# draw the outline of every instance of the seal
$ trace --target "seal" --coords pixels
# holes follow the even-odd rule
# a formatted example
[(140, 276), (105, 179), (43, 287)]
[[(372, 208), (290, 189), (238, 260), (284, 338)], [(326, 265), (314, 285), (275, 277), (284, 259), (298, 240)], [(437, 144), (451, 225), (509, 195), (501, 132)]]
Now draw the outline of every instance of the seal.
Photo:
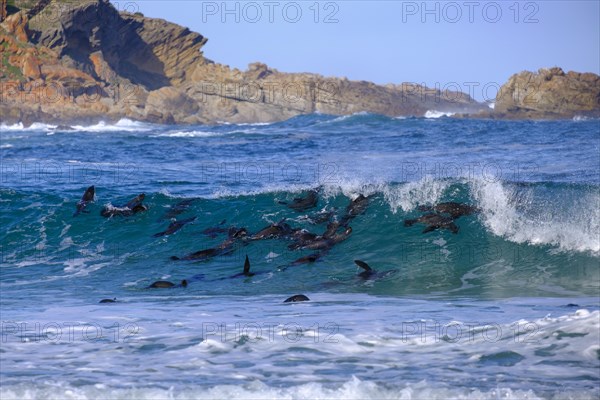
[(313, 263), (317, 261), (327, 254), (327, 251), (323, 251), (319, 252), (316, 252), (299, 258), (293, 261), (286, 265), (280, 266), (276, 269), (282, 272), (286, 270), (290, 267), (300, 265)]
[(220, 254), (219, 250), (216, 248), (207, 248), (209, 249), (200, 250), (193, 253), (188, 254), (183, 257), (171, 256), (171, 260), (177, 261), (182, 260), (190, 261), (195, 260), (202, 260), (206, 259), (211, 258)]
[(125, 207), (135, 212), (135, 208), (136, 209), (142, 210), (139, 208), (141, 207), (145, 209), (143, 211), (147, 210), (147, 207), (143, 206), (142, 203), (145, 198), (145, 194), (141, 193), (126, 204)]
[(305, 240), (299, 240), (294, 243), (288, 245), (288, 249), (292, 250), (307, 249), (318, 250), (327, 248), (329, 245), (329, 241), (321, 236), (317, 236), (313, 238), (308, 238)]
[(326, 238), (328, 238), (333, 237), (341, 225), (339, 222), (335, 221), (331, 221), (327, 226), (326, 230), (323, 234), (322, 236)]
[(293, 302), (299, 302), (306, 301), (310, 301), (310, 299), (306, 296), (302, 294), (298, 294), (290, 297), (285, 300), (284, 299), (284, 303)]
[(369, 198), (359, 193), (359, 196), (353, 200), (351, 200), (349, 204), (346, 208), (345, 214), (340, 222), (340, 226), (347, 226), (350, 221), (357, 216), (363, 214), (366, 210), (368, 206), (369, 202)]
[(291, 250), (295, 250), (301, 248), (306, 245), (321, 238), (321, 236), (303, 229), (297, 229), (292, 232), (289, 239), (292, 239), (293, 243), (289, 244), (288, 247)]
[(300, 243), (315, 240), (318, 236), (318, 235), (309, 231), (305, 229), (294, 229), (290, 235), (290, 238)]
[(330, 248), (337, 244), (338, 244), (345, 240), (351, 235), (352, 231), (353, 231), (351, 227), (345, 227), (347, 228), (343, 232), (332, 235), (329, 239), (331, 246)]
[(196, 216), (189, 218), (183, 220), (171, 222), (167, 229), (164, 231), (154, 234), (153, 237), (158, 237), (171, 235), (180, 229), (185, 225), (196, 220)]
[(285, 223), (283, 220), (277, 223), (272, 224), (262, 229), (258, 232), (250, 236), (248, 239), (253, 241), (256, 240), (268, 239), (281, 237), (289, 234), (293, 231), (289, 224)]
[(482, 211), (477, 207), (461, 203), (455, 202), (444, 202), (438, 204), (434, 206), (419, 206), (418, 209), (420, 211), (436, 211), (437, 213), (448, 214), (451, 218), (456, 219), (462, 216), (469, 215)]
[(359, 260), (354, 260), (355, 264), (363, 270), (357, 274), (358, 277), (364, 280), (377, 279), (381, 279), (390, 277), (396, 274), (399, 271), (396, 269), (388, 270), (383, 272), (379, 272), (370, 267), (366, 262)]
[(354, 260), (354, 263), (358, 266), (364, 270), (358, 274), (358, 276), (364, 279), (368, 279), (376, 273), (366, 262), (359, 260)]
[(229, 237), (223, 242), (215, 248), (204, 249), (187, 255), (181, 258), (172, 255), (171, 260), (203, 260), (217, 256), (231, 253), (234, 249), (234, 245), (237, 241), (246, 237), (247, 233), (246, 227), (238, 229), (234, 227), (231, 227), (228, 233)]
[(300, 249), (323, 250), (327, 251), (337, 244), (347, 239), (352, 232), (352, 227), (347, 227), (345, 231), (340, 233), (331, 234), (330, 236), (325, 236), (325, 234), (321, 236), (317, 236), (311, 239), (310, 237), (305, 240), (299, 240), (295, 243), (288, 245), (288, 248), (292, 250)]
[(202, 234), (210, 237), (211, 238), (215, 238), (219, 235), (217, 234), (228, 232), (228, 228), (223, 227), (226, 222), (226, 218), (220, 222), (218, 226), (212, 227), (207, 228), (201, 232)]
[(140, 204), (141, 205), (136, 205), (132, 210), (133, 214), (140, 213), (138, 212), (143, 212), (148, 210), (148, 208), (146, 205)]
[(330, 221), (323, 235), (317, 235), (304, 229), (294, 230), (290, 236), (293, 241), (288, 247), (290, 250), (294, 250), (304, 248), (312, 248), (316, 249), (321, 248), (326, 248), (341, 225), (336, 221)]
[[(149, 288), (172, 288), (177, 286), (177, 285), (171, 282), (167, 281), (157, 281), (146, 287)], [(179, 286), (180, 287), (187, 287), (188, 282), (186, 281), (188, 280), (182, 280)]]
[(331, 208), (333, 209), (324, 210), (317, 212), (312, 215), (308, 216), (300, 217), (300, 219), (305, 220), (309, 223), (316, 225), (321, 224), (332, 221), (336, 213), (336, 208)]
[(319, 260), (323, 255), (323, 253), (319, 252), (315, 253), (313, 253), (306, 256), (300, 258), (292, 262), (292, 265), (297, 265), (309, 263), (313, 263)]
[(193, 203), (197, 199), (189, 198), (190, 199), (185, 199), (172, 206), (159, 220), (169, 220), (173, 218), (186, 211)]
[(91, 202), (93, 202), (95, 194), (95, 186), (91, 185), (93, 186), (88, 187), (84, 193), (81, 199), (77, 204), (76, 207), (76, 212), (72, 216), (76, 216), (80, 213), (88, 213), (90, 212), (85, 210), (86, 206)]
[(288, 206), (288, 208), (292, 209), (299, 212), (307, 210), (316, 206), (318, 201), (318, 190), (311, 190), (307, 193), (306, 197), (302, 197), (294, 198), (291, 203), (279, 202)]
[(437, 229), (445, 229), (449, 230), (454, 234), (458, 233), (459, 227), (453, 222), (453, 218), (443, 216), (443, 215), (435, 213), (430, 213), (415, 219), (410, 219), (404, 220), (404, 226), (409, 227), (417, 223), (422, 223), (428, 226), (421, 233), (427, 233), (433, 231)]
[(102, 300), (98, 302), (100, 303), (114, 303), (118, 300), (115, 298), (111, 299), (102, 299)]
[(103, 207), (101, 211), (101, 216), (108, 218), (115, 216), (130, 216), (136, 213), (147, 211), (148, 207), (142, 204), (145, 197), (145, 193), (141, 193), (133, 199), (129, 201), (126, 205), (120, 207), (108, 206)]
[(246, 254), (245, 261), (242, 275), (249, 277), (254, 275), (254, 273), (251, 273), (250, 270), (250, 264), (248, 256)]
[(319, 260), (323, 255), (323, 253), (319, 252), (315, 253), (313, 253), (303, 257), (299, 258), (291, 263), (292, 266), (297, 265), (312, 263), (313, 263)]
[(255, 274), (250, 272), (250, 262), (248, 257), (246, 254), (243, 270), (243, 272), (231, 276), (228, 278), (236, 278), (241, 276), (250, 277), (254, 276)]

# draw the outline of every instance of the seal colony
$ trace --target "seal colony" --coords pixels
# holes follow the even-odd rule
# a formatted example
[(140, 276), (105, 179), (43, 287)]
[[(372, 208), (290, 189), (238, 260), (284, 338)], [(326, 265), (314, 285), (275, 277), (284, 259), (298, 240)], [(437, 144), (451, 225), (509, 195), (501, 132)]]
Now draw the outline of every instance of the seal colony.
[[(323, 233), (315, 233), (303, 228), (292, 227), (285, 218), (276, 223), (272, 223), (251, 234), (246, 227), (226, 226), (226, 220), (221, 221), (219, 225), (206, 228), (199, 233), (213, 238), (226, 233), (226, 238), (219, 244), (213, 247), (202, 249), (180, 256), (171, 255), (171, 260), (178, 261), (203, 262), (215, 257), (227, 255), (256, 241), (269, 240), (281, 240), (289, 242), (287, 246), (290, 251), (311, 250), (315, 252), (300, 257), (291, 262), (277, 267), (277, 271), (282, 272), (291, 267), (315, 263), (325, 257), (334, 247), (347, 240), (352, 234), (353, 230), (350, 224), (353, 220), (366, 213), (372, 197), (360, 194), (348, 202), (341, 216), (333, 209), (324, 209), (302, 218), (312, 225), (326, 224)], [(458, 234), (459, 228), (454, 222), (461, 217), (474, 214), (480, 211), (477, 207), (457, 202), (445, 202), (437, 204), (417, 206), (417, 210), (425, 213), (417, 218), (404, 220), (404, 226), (410, 227), (418, 223), (425, 225), (422, 234), (438, 230), (448, 230), (454, 234)], [(169, 236), (183, 229), (187, 225), (197, 222), (197, 216), (177, 220), (179, 215), (187, 211), (197, 199), (185, 199), (170, 207), (157, 222), (169, 220), (169, 225), (163, 230), (152, 235), (154, 239)], [(100, 215), (106, 218), (129, 217), (146, 211), (150, 208), (144, 204), (145, 194), (141, 193), (122, 206), (114, 206), (110, 203), (102, 207)], [(312, 189), (303, 196), (294, 198), (291, 202), (279, 201), (277, 202), (297, 212), (304, 212), (318, 206), (320, 189)], [(169, 289), (186, 288), (191, 282), (204, 281), (204, 274), (196, 274), (177, 283), (162, 280), (154, 281), (145, 289)], [(356, 277), (362, 280), (371, 280), (385, 277), (396, 272), (395, 269), (379, 272), (369, 266), (364, 260), (353, 260), (360, 270)], [(82, 213), (89, 214), (88, 205), (94, 201), (96, 194), (94, 186), (89, 186), (76, 205), (75, 217)], [(251, 264), (247, 254), (241, 272), (215, 280), (244, 278), (249, 279), (264, 272), (250, 272)], [(300, 302), (309, 300), (307, 296), (300, 294), (287, 298), (284, 302)], [(116, 302), (116, 299), (103, 299), (101, 303)]]

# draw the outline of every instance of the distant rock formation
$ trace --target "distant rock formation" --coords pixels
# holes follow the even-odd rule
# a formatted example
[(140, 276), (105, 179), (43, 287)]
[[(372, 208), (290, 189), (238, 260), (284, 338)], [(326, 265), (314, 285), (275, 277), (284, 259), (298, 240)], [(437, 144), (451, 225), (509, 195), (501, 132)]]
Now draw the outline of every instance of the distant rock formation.
[(2, 22), (1, 26), (10, 34), (14, 35), (18, 41), (27, 42), (29, 38), (28, 19), (25, 13), (20, 12), (6, 17), (6, 19)]
[(600, 76), (592, 73), (580, 73), (571, 71), (566, 73), (560, 68), (555, 67), (548, 69), (539, 69), (537, 73), (525, 71), (514, 75), (501, 88), (495, 104), (495, 113), (509, 115), (514, 118), (571, 118), (578, 116), (600, 117)]
[[(442, 91), (411, 83), (379, 85), (364, 81), (351, 81), (345, 78), (330, 78), (308, 73), (282, 73), (262, 63), (252, 63), (245, 72), (216, 63), (204, 57), (202, 50), (207, 41), (205, 37), (188, 29), (161, 19), (147, 18), (140, 14), (119, 13), (108, 0), (84, 0), (71, 2), (64, 0), (14, 0), (11, 6), (1, 8), (10, 14), (0, 25), (0, 55), (3, 59), (0, 74), (0, 111), (4, 123), (22, 122), (26, 124), (37, 121), (61, 124), (86, 123), (124, 118), (160, 123), (271, 122), (309, 113), (344, 115), (363, 111), (391, 116), (422, 116), (429, 110), (483, 116), (487, 107), (461, 92)], [(492, 118), (536, 118), (540, 115), (568, 115), (598, 109), (598, 77), (591, 74), (561, 74), (554, 70), (539, 78), (515, 76), (502, 91), (509, 97), (497, 100), (496, 111), (486, 116)], [(535, 89), (541, 97), (537, 105), (525, 107), (531, 92), (516, 91), (524, 84), (539, 81), (541, 85)]]
[(2, 22), (6, 19), (7, 15), (7, 1), (5, 0), (0, 0), (0, 22)]
[[(159, 19), (152, 19), (130, 14), (121, 14), (106, 0), (89, 0), (79, 3), (72, 3), (68, 12), (56, 12), (55, 7), (62, 7), (60, 3), (55, 2), (32, 18), (29, 25), (32, 32), (32, 42), (56, 51), (60, 57), (66, 60), (74, 67), (92, 75), (101, 80), (111, 77), (121, 77), (131, 83), (151, 90), (158, 89), (164, 86), (180, 84), (194, 65), (203, 58), (200, 49), (206, 42), (205, 38), (182, 27)], [(103, 69), (102, 74), (98, 71), (99, 63)]]
[(285, 119), (301, 114), (318, 112), (341, 115), (364, 111), (394, 116), (407, 115), (422, 116), (427, 110), (471, 112), (479, 111), (484, 107), (463, 93), (436, 90), (413, 84), (390, 85), (382, 86), (363, 81), (350, 81), (344, 78), (328, 78), (315, 74), (290, 74), (280, 72), (261, 63), (250, 64), (247, 71), (239, 71), (206, 59), (201, 50), (207, 41), (205, 37), (188, 29), (161, 19), (146, 18), (140, 14), (119, 13), (107, 0), (85, 0), (76, 2), (43, 0), (35, 1), (15, 0), (17, 11), (1, 24), (6, 34), (0, 33), (0, 50), (10, 66), (2, 75), (3, 95), (0, 108), (7, 121), (68, 123), (127, 117), (133, 119), (162, 123), (269, 122)]

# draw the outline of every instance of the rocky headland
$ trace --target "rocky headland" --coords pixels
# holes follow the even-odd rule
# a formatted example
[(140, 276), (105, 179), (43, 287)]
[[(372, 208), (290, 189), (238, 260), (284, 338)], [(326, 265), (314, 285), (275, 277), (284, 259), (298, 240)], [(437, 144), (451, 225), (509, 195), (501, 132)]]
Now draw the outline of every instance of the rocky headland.
[(462, 92), (442, 91), (411, 83), (383, 85), (306, 73), (282, 73), (261, 63), (252, 63), (243, 71), (219, 64), (205, 57), (202, 50), (208, 39), (184, 27), (163, 20), (118, 11), (106, 0), (67, 1), (63, 0), (0, 0), (0, 112), (3, 124), (40, 122), (64, 124), (117, 120), (123, 118), (159, 123), (271, 122), (309, 113), (344, 115), (363, 111), (391, 116), (422, 116), (429, 110), (486, 118), (571, 118), (576, 115), (600, 117), (600, 78), (594, 74), (565, 73), (558, 68), (516, 74), (500, 89), (494, 111)]
[(540, 69), (536, 72), (524, 71), (513, 75), (500, 89), (497, 95), (493, 112), (487, 111), (468, 115), (468, 117), (475, 117), (505, 119), (561, 119), (579, 117), (600, 118), (600, 76), (592, 73), (564, 72), (560, 67)]

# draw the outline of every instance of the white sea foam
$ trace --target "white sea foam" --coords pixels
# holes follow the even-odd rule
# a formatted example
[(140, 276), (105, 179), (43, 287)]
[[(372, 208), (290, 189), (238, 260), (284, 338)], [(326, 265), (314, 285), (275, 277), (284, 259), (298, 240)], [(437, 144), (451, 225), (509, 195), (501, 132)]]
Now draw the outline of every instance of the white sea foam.
[[(215, 131), (201, 130), (169, 131), (161, 133), (153, 136), (158, 137), (163, 137), (186, 138), (192, 138), (199, 137), (201, 138), (212, 137), (229, 136), (237, 134), (269, 134), (256, 128), (252, 127), (250, 128), (240, 129), (228, 131)], [(251, 124), (247, 124), (247, 126), (261, 126), (263, 125)]]
[(73, 125), (74, 132), (78, 131), (91, 132), (103, 132), (126, 131), (126, 132), (147, 131), (153, 129), (152, 124), (145, 123), (124, 118), (120, 120), (115, 124), (111, 124), (101, 121), (97, 124), (85, 126), (81, 125)]
[(194, 130), (192, 131), (182, 131), (170, 132), (162, 133), (155, 136), (160, 137), (172, 137), (181, 138), (202, 137), (207, 137), (222, 136), (225, 134), (222, 132), (218, 132), (202, 131)]
[(433, 204), (439, 201), (442, 196), (449, 185), (449, 181), (443, 180), (435, 179), (430, 176), (426, 176), (419, 181), (405, 183), (397, 186), (386, 185), (383, 192), (386, 200), (395, 214), (399, 208), (406, 212), (410, 211), (419, 205), (429, 204)]
[(585, 252), (600, 253), (600, 196), (598, 192), (588, 194), (569, 204), (547, 206), (545, 210), (537, 210), (534, 214), (528, 213), (522, 208), (535, 200), (529, 197), (534, 195), (498, 181), (480, 180), (471, 181), (472, 191), (479, 207), (483, 210), (482, 219), (485, 225), (492, 233), (518, 243), (528, 243), (534, 245), (552, 245), (561, 250), (571, 250)]
[(345, 115), (340, 116), (326, 121), (318, 122), (317, 125), (323, 124), (327, 124), (340, 122), (359, 116), (366, 116), (371, 115), (371, 113), (364, 111), (360, 111), (362, 112), (356, 112), (351, 114)]
[(247, 123), (234, 123), (223, 121), (217, 121), (217, 125), (229, 126), (233, 125), (238, 126), (268, 126), (273, 124), (276, 122), (270, 122), (272, 123), (267, 122)]
[(424, 115), (425, 118), (430, 119), (436, 119), (442, 117), (449, 117), (455, 114), (454, 112), (445, 112), (434, 110), (428, 110)]
[(11, 125), (1, 124), (0, 131), (48, 131), (56, 128), (56, 125), (53, 125), (41, 123), (34, 123), (27, 127), (24, 126), (23, 123), (19, 123)]
[(272, 123), (263, 122), (260, 122), (256, 123), (238, 123), (234, 125), (241, 126), (268, 126), (274, 124)]
[[(406, 384), (402, 389), (393, 389), (354, 377), (338, 388), (330, 388), (320, 383), (309, 383), (288, 388), (271, 387), (259, 381), (253, 381), (241, 386), (221, 385), (205, 389), (177, 389), (143, 388), (127, 389), (109, 388), (103, 384), (99, 384), (81, 387), (75, 387), (64, 385), (29, 387), (25, 385), (3, 388), (0, 393), (3, 400), (20, 399), (25, 400), (41, 398), (56, 399), (76, 399), (80, 400), (93, 399), (170, 399), (174, 400), (193, 399), (234, 399), (247, 400), (266, 399), (281, 400), (314, 399), (366, 400), (371, 399), (394, 400), (495, 400), (499, 399), (514, 400), (540, 400), (547, 398), (529, 390), (516, 390), (501, 387), (488, 391), (464, 389), (448, 389), (432, 387), (425, 381), (415, 384)], [(595, 399), (594, 393), (590, 392), (568, 392), (555, 398)]]
[(585, 116), (579, 115), (575, 115), (572, 119), (573, 121), (578, 122), (587, 121), (592, 120), (592, 118)]
[[(129, 132), (142, 131), (147, 131), (154, 128), (151, 124), (135, 121), (124, 118), (114, 124), (110, 124), (103, 121), (93, 125), (72, 125), (73, 130), (69, 131), (65, 130), (65, 132), (102, 132), (125, 131)], [(57, 125), (38, 123), (36, 122), (27, 127), (26, 127), (21, 123), (10, 125), (0, 124), (0, 131), (43, 131), (54, 135)]]
[[(325, 183), (319, 186), (321, 197), (333, 197), (342, 194), (347, 197), (354, 198), (361, 194), (366, 196), (382, 191), (386, 183), (378, 183), (370, 179), (353, 178), (337, 176), (334, 183)], [(309, 182), (289, 183), (280, 183), (278, 182), (265, 184), (257, 187), (252, 190), (233, 190), (227, 187), (220, 188), (214, 191), (208, 198), (220, 198), (236, 196), (253, 196), (268, 193), (282, 193), (286, 192), (297, 193), (316, 188), (314, 181)]]
[[(571, 312), (560, 305), (572, 300), (560, 299), (518, 299), (485, 302), (419, 300), (377, 297), (357, 294), (308, 293), (311, 303), (283, 304), (278, 296), (254, 296), (251, 303), (236, 297), (211, 297), (179, 294), (161, 296), (136, 294), (107, 307), (97, 304), (58, 304), (59, 298), (41, 309), (9, 310), (2, 318), (13, 323), (4, 329), (3, 362), (13, 366), (0, 391), (1, 399), (26, 398), (153, 398), (190, 399), (194, 398), (287, 399), (478, 399), (594, 398), (598, 391), (586, 389), (593, 378), (569, 391), (569, 386), (582, 381), (582, 376), (594, 374), (599, 349), (600, 313), (583, 308)], [(68, 321), (80, 322), (71, 335), (49, 335), (49, 339), (35, 340), (35, 332), (26, 332), (27, 342), (16, 328), (26, 321), (30, 330), (36, 330), (32, 320), (43, 326)], [(58, 364), (45, 364), (48, 375), (33, 383), (20, 381), (16, 378), (21, 371), (25, 374), (47, 359), (61, 360)], [(134, 337), (114, 337), (116, 325), (136, 327)], [(92, 324), (102, 326), (103, 340), (82, 340), (83, 334), (95, 336), (98, 331)], [(173, 300), (186, 312), (173, 313)], [(594, 304), (594, 299), (573, 299), (582, 304)], [(213, 331), (220, 326), (227, 326), (227, 335)], [(498, 375), (504, 376), (502, 383), (493, 383)], [(92, 380), (87, 384), (72, 384), (81, 380)], [(106, 373), (118, 369), (118, 375)]]

